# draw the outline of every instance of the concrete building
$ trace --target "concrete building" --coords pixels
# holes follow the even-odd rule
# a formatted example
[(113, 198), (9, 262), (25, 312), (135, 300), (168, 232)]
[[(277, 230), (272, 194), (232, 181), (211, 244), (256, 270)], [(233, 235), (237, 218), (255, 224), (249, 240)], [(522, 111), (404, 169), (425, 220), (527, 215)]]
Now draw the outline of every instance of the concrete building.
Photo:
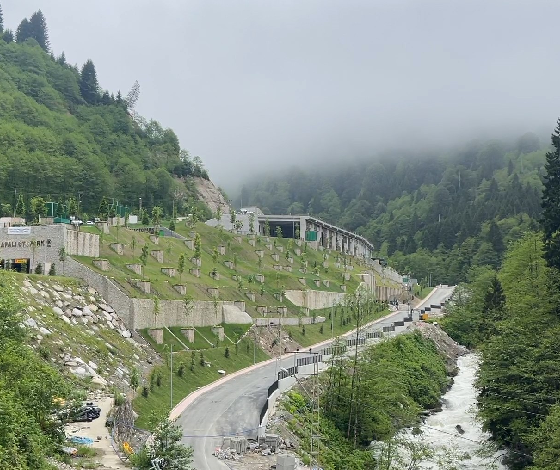
[(52, 225), (24, 226), (0, 227), (0, 269), (12, 270), (29, 273), (34, 271), (38, 264), (41, 264), (45, 273), (49, 271), (52, 263), (60, 263), (61, 248), (64, 248), (66, 254), (71, 255), (99, 257), (99, 235), (79, 231), (63, 224)]
[[(374, 245), (364, 238), (356, 234), (308, 215), (265, 215), (259, 208), (251, 207), (242, 209), (236, 213), (239, 229), (235, 231), (240, 234), (250, 234), (250, 218), (254, 219), (254, 231), (262, 236), (265, 235), (265, 229), (267, 222), (270, 228), (270, 235), (275, 236), (277, 227), (281, 227), (283, 238), (298, 238), (306, 241), (316, 249), (321, 247), (361, 258), (369, 262), (374, 254)], [(207, 224), (214, 227), (220, 225), (226, 230), (232, 230), (231, 214), (223, 214), (220, 221), (214, 219), (208, 220)]]

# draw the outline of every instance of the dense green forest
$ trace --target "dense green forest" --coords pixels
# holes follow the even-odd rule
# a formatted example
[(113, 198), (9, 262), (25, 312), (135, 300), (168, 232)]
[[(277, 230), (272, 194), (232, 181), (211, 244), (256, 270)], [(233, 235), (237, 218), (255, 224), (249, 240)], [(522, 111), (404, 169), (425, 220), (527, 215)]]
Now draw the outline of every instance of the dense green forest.
[(0, 202), (1, 215), (10, 215), (16, 208), (19, 195), (23, 195), (25, 206), (29, 208), (31, 198), (38, 196), (57, 202), (67, 203), (71, 198), (80, 202), (80, 210), (96, 215), (102, 196), (119, 200), (122, 205), (137, 208), (141, 197), (143, 207), (149, 210), (157, 204), (170, 214), (174, 205), (180, 214), (199, 204), (190, 176), (209, 178), (199, 158), (192, 158), (182, 149), (175, 133), (153, 120), (148, 121), (137, 115), (134, 108), (139, 96), (138, 82), (124, 97), (119, 91), (116, 96), (100, 87), (93, 60), (88, 60), (81, 68), (67, 63), (63, 52), (56, 58), (49, 45), (47, 23), (40, 11), (23, 20), (15, 32), (4, 30), (0, 12)]
[(534, 470), (557, 469), (560, 455), (560, 444), (557, 439), (560, 410), (559, 404), (560, 352), (557, 345), (560, 338), (560, 319), (558, 315), (560, 300), (558, 285), (560, 278), (557, 271), (546, 266), (543, 254), (542, 234), (530, 233), (512, 245), (505, 256), (502, 268), (497, 272), (488, 267), (472, 268), (468, 275), (468, 284), (460, 284), (453, 296), (450, 314), (441, 322), (447, 332), (457, 340), (480, 351), (482, 356), (477, 385), (479, 389), (479, 415), (497, 443), (510, 449), (508, 462), (514, 470), (531, 465)]
[(470, 268), (467, 277), (468, 282), (457, 286), (450, 303), (450, 313), (442, 321), (442, 325), (457, 341), (479, 350), (482, 357), (477, 383), (479, 415), (497, 443), (509, 449), (508, 462), (511, 469), (530, 468), (534, 470), (550, 470), (559, 468), (560, 456), (559, 428), (560, 422), (560, 350), (558, 346), (560, 339), (560, 243), (558, 237), (560, 229), (560, 121), (552, 136), (553, 150), (547, 152), (542, 203), (541, 231), (527, 233), (519, 240), (510, 244), (500, 269), (496, 270), (487, 265)]
[(409, 273), (425, 283), (431, 274), (432, 283), (454, 283), (463, 280), (470, 266), (487, 265), (497, 267), (509, 242), (518, 239), (526, 230), (534, 228), (541, 211), (540, 204), (544, 171), (545, 153), (535, 135), (528, 133), (513, 142), (489, 141), (473, 141), (460, 148), (436, 152), (393, 152), (368, 160), (345, 161), (338, 166), (309, 170), (294, 168), (282, 174), (262, 178), (243, 187), (240, 196), (244, 205), (256, 205), (271, 213), (308, 213), (363, 235), (377, 247), (379, 256), (388, 258), (390, 263), (401, 272)]

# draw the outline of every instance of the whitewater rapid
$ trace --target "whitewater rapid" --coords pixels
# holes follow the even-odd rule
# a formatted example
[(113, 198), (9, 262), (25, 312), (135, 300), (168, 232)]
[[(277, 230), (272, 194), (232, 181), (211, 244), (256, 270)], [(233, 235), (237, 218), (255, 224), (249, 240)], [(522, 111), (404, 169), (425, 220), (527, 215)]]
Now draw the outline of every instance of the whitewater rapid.
[[(476, 417), (476, 390), (474, 386), (479, 364), (479, 358), (474, 354), (469, 354), (459, 358), (457, 364), (459, 371), (450, 390), (443, 397), (443, 406), (441, 411), (428, 417), (423, 425), (421, 425), (422, 435), (416, 437), (437, 451), (458, 457), (455, 468), (465, 470), (495, 469), (499, 470), (508, 468), (501, 464), (502, 452), (496, 452), (488, 440), (490, 436), (482, 430), (482, 424)], [(421, 468), (439, 468), (432, 463), (421, 464)], [(464, 433), (462, 435), (457, 428), (458, 424)]]

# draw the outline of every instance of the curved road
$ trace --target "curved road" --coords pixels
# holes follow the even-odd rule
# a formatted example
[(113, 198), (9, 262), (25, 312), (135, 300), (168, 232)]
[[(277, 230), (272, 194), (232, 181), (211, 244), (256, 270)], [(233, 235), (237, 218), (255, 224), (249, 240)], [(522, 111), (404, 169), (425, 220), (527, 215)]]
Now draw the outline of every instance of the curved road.
[[(276, 360), (268, 361), (246, 372), (229, 379), (210, 388), (189, 404), (176, 421), (183, 429), (183, 443), (193, 447), (194, 451), (194, 467), (198, 470), (224, 470), (230, 468), (212, 455), (213, 450), (222, 444), (223, 436), (244, 435), (249, 438), (256, 438), (261, 409), (267, 399), (268, 387), (274, 382), (276, 373), (280, 367), (290, 367), (294, 365), (294, 355), (287, 354), (277, 364)], [(453, 287), (438, 287), (417, 308), (441, 303), (451, 295)], [(380, 330), (384, 326), (389, 326), (395, 321), (401, 320), (408, 315), (408, 310), (395, 312), (382, 319), (378, 320), (369, 326), (367, 330)], [(325, 348), (328, 344), (322, 344), (317, 349)], [(352, 332), (344, 336), (352, 337)]]

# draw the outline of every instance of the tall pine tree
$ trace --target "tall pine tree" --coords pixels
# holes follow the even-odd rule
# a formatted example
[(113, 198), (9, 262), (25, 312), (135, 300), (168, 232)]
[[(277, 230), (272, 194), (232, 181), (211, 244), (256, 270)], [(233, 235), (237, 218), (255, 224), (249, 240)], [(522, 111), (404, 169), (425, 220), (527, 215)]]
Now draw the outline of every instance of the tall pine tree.
[(4, 32), (3, 31), (4, 26), (3, 17), (3, 13), (1, 5), (0, 6), (0, 33)]
[(82, 96), (87, 103), (91, 104), (95, 104), (98, 100), (99, 95), (98, 92), (99, 87), (97, 79), (95, 66), (91, 60), (89, 60), (82, 66), (80, 85), (80, 91)]
[(546, 153), (546, 163), (545, 167), (547, 174), (545, 179), (541, 205), (543, 210), (542, 214), (541, 223), (544, 233), (544, 253), (547, 265), (551, 267), (560, 268), (560, 119), (558, 119), (556, 127), (551, 137), (553, 149)]
[(7, 43), (10, 43), (14, 41), (14, 37), (13, 33), (10, 29), (6, 29), (3, 33), (2, 36), (2, 40)]
[(39, 44), (44, 51), (49, 52), (50, 48), (50, 44), (48, 34), (48, 30), (45, 17), (40, 9), (31, 16), (29, 23), (31, 28), (31, 35)]
[(24, 18), (20, 23), (16, 31), (16, 42), (18, 43), (22, 43), (26, 40), (32, 37), (32, 27), (30, 23), (27, 18)]

